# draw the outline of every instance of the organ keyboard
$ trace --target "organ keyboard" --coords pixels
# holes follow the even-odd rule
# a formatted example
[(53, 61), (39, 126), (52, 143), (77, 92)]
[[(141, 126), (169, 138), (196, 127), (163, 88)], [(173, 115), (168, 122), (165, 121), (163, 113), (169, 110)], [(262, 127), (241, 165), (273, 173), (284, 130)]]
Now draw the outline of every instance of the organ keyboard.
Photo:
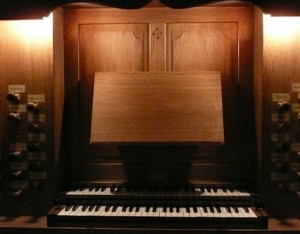
[(191, 186), (183, 188), (141, 188), (119, 185), (107, 186), (97, 185), (95, 186), (81, 187), (61, 193), (58, 197), (58, 203), (47, 216), (48, 226), (57, 227), (75, 226), (84, 227), (141, 227), (148, 226), (160, 228), (166, 227), (179, 228), (241, 228), (254, 229), (267, 228), (268, 224), (267, 217), (262, 209), (252, 206), (252, 194), (246, 191), (232, 188), (209, 186)]

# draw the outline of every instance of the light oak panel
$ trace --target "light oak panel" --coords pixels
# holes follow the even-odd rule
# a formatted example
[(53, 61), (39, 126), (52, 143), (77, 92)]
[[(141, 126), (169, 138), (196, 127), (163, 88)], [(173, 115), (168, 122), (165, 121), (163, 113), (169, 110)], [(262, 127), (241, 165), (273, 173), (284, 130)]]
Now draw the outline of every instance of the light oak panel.
[(224, 140), (221, 77), (220, 72), (184, 73), (102, 73), (97, 72), (95, 75), (94, 86), (94, 92), (92, 112), (91, 137), (91, 143), (117, 142), (121, 143), (154, 142), (159, 143), (174, 142), (181, 143), (186, 142), (223, 144)]

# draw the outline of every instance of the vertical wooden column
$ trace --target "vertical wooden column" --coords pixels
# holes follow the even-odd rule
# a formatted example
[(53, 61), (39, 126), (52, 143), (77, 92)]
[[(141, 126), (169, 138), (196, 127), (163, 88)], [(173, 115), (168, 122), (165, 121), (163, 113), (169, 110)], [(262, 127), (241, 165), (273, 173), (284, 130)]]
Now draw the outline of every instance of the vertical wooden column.
[(164, 23), (152, 23), (149, 28), (150, 32), (149, 31), (150, 43), (150, 59), (149, 70), (152, 71), (166, 71), (166, 24)]

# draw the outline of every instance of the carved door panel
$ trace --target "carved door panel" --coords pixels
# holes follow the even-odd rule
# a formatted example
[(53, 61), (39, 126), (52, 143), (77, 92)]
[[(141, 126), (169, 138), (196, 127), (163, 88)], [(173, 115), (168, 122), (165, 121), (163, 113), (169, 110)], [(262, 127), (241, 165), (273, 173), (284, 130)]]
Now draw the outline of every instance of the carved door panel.
[(194, 161), (198, 163), (193, 168), (197, 171), (205, 173), (205, 162), (214, 163), (210, 165), (211, 170), (218, 174), (230, 175), (227, 170), (234, 174), (234, 161), (237, 156), (235, 149), (235, 136), (237, 124), (237, 106), (236, 97), (238, 90), (238, 68), (239, 64), (238, 51), (238, 25), (235, 23), (209, 22), (207, 23), (177, 23), (168, 25), (168, 41), (167, 45), (168, 57), (168, 70), (173, 71), (189, 72), (198, 71), (221, 71), (222, 75), (223, 112), (225, 133), (225, 140), (226, 142), (224, 146), (208, 146), (198, 145)]
[(81, 146), (81, 150), (88, 157), (84, 158), (88, 161), (94, 161), (93, 158), (97, 161), (102, 157), (114, 157), (113, 152), (117, 152), (114, 150), (112, 151), (110, 146), (92, 146), (89, 144), (90, 140), (91, 114), (94, 78), (95, 72), (115, 72), (120, 71), (124, 72), (139, 71), (146, 71), (148, 68), (148, 24), (92, 24), (90, 25), (84, 25), (80, 26), (79, 48), (80, 74), (80, 113), (81, 119), (80, 121), (82, 130), (80, 142)]

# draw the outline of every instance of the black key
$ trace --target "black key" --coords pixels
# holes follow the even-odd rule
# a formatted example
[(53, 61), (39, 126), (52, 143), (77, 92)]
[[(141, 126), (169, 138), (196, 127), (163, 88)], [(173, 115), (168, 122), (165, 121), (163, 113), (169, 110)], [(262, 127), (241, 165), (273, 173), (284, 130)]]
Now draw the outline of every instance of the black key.
[(231, 213), (231, 211), (230, 207), (225, 207), (226, 211), (229, 213)]
[(76, 211), (79, 207), (80, 206), (76, 205), (72, 207), (72, 211)]
[(109, 212), (109, 211), (111, 207), (112, 206), (106, 206), (105, 208), (105, 212)]
[(89, 206), (86, 205), (82, 207), (82, 210), (83, 212), (87, 210)]
[(243, 207), (244, 211), (247, 213), (249, 213), (249, 208), (247, 207)]
[(118, 187), (117, 185), (115, 192), (121, 192), (123, 188), (120, 184)]
[(221, 188), (224, 193), (227, 193), (228, 190), (227, 189), (223, 187), (224, 188)]
[(220, 207), (216, 207), (217, 212), (220, 213), (221, 213), (221, 211)]
[(116, 187), (114, 185), (110, 188), (110, 192), (113, 192), (111, 193), (115, 192)]
[(96, 206), (95, 211), (99, 211), (101, 207), (102, 206)]
[(66, 205), (65, 211), (69, 211), (73, 206), (72, 205), (68, 205), (67, 207)]
[(214, 208), (213, 207), (209, 207), (210, 212), (214, 213)]
[(92, 211), (95, 207), (96, 206), (93, 205), (89, 206), (88, 211)]
[(233, 207), (233, 210), (237, 213), (239, 213), (238, 209), (236, 208), (238, 207)]

